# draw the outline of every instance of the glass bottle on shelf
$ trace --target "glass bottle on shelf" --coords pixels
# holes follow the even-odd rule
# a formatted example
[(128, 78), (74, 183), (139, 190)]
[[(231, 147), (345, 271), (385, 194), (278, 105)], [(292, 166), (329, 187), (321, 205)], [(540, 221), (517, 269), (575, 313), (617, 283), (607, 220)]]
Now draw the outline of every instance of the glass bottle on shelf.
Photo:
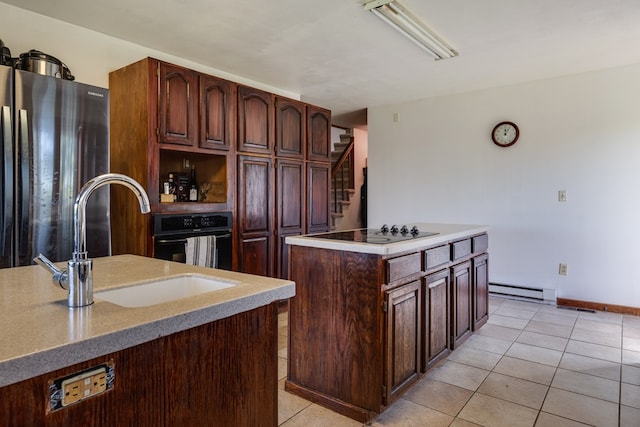
[(189, 201), (192, 202), (197, 202), (198, 200), (198, 189), (196, 179), (196, 175), (195, 166), (192, 166), (191, 173), (190, 184), (189, 197)]

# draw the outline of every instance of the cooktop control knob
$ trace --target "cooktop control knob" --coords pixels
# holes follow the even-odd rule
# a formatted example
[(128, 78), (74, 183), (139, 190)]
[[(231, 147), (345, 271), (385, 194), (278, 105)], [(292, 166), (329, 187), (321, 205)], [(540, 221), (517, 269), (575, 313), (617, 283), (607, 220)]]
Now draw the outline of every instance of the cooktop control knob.
[(393, 225), (390, 230), (392, 234), (397, 234), (399, 230), (397, 226), (398, 225)]
[(389, 230), (388, 226), (386, 225), (388, 224), (383, 224), (385, 225), (382, 225), (381, 229), (380, 229), (382, 233), (387, 233)]
[(405, 235), (409, 233), (409, 230), (407, 226), (405, 225), (403, 225), (400, 230), (401, 234)]
[(418, 230), (417, 226), (414, 225), (411, 229), (411, 234), (415, 236), (415, 235), (419, 234), (419, 230)]

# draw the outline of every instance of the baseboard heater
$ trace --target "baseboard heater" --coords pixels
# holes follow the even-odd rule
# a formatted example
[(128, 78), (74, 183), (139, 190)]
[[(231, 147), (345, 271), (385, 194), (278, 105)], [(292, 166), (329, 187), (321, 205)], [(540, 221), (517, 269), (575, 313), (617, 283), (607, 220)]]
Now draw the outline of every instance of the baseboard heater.
[(548, 289), (529, 287), (509, 284), (489, 283), (489, 293), (495, 295), (500, 296), (546, 303), (549, 304), (556, 304), (556, 289)]

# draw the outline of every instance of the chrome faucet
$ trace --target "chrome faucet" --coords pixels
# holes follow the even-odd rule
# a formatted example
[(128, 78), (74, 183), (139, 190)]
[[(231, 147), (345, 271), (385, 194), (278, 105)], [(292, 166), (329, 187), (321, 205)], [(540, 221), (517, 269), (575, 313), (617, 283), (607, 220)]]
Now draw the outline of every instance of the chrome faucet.
[(53, 275), (53, 283), (68, 291), (68, 307), (81, 307), (91, 305), (93, 301), (92, 260), (88, 258), (88, 254), (86, 250), (86, 207), (88, 199), (96, 189), (108, 184), (120, 184), (130, 189), (137, 196), (142, 213), (150, 213), (150, 202), (144, 189), (137, 181), (125, 175), (113, 173), (109, 173), (95, 177), (83, 185), (75, 199), (73, 217), (74, 243), (72, 259), (68, 261), (68, 269), (63, 271), (56, 267), (51, 261), (41, 254), (34, 258), (35, 262), (50, 271)]

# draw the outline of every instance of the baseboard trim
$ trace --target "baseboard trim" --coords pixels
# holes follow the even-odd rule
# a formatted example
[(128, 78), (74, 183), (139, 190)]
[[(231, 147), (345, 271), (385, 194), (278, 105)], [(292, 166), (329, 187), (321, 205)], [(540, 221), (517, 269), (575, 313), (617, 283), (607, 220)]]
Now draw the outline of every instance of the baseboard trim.
[(640, 307), (633, 307), (594, 302), (577, 300), (562, 298), (557, 298), (556, 303), (559, 306), (564, 306), (578, 308), (595, 310), (630, 315), (640, 316)]

